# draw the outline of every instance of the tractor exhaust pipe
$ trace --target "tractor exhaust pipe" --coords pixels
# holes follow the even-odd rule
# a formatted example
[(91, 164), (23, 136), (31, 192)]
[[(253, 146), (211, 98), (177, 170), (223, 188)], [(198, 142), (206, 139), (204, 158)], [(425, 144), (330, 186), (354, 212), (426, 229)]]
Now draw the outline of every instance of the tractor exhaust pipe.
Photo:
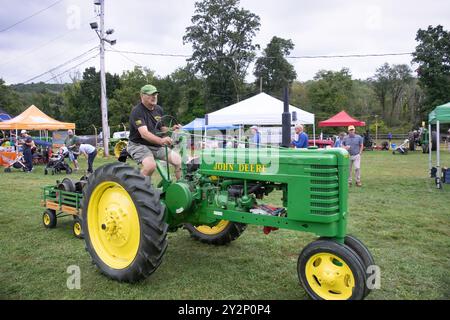
[(282, 147), (289, 148), (291, 143), (291, 115), (289, 112), (289, 96), (288, 87), (284, 87), (284, 111), (282, 115)]

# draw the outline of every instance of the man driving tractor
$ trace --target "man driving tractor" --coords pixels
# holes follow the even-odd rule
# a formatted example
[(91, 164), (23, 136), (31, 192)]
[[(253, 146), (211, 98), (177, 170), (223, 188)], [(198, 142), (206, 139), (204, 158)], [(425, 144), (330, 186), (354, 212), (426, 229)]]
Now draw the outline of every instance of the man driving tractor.
[[(156, 168), (156, 164), (155, 159), (166, 160), (165, 145), (172, 145), (172, 139), (169, 137), (160, 137), (156, 134), (163, 132), (167, 132), (169, 128), (163, 125), (161, 120), (164, 115), (163, 110), (157, 103), (159, 92), (154, 85), (147, 84), (141, 88), (140, 93), (141, 102), (132, 109), (130, 116), (130, 129), (129, 142), (127, 147), (127, 151), (135, 161), (142, 164), (141, 174), (145, 176), (151, 176)], [(168, 162), (175, 167), (175, 173), (177, 181), (181, 176), (181, 159), (180, 155), (169, 148), (168, 153)], [(181, 126), (176, 124), (170, 129), (175, 130), (181, 128)]]

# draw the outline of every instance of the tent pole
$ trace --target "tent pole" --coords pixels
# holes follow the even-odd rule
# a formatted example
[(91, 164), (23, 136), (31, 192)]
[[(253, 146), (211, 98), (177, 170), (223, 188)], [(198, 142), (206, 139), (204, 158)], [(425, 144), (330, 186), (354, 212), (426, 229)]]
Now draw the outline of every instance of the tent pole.
[(315, 147), (316, 145), (316, 139), (315, 135), (316, 133), (315, 124), (315, 120), (313, 123), (313, 142)]
[(431, 154), (431, 150), (433, 149), (433, 141), (431, 135), (431, 124), (432, 123), (428, 124), (428, 156), (430, 164), (430, 172), (431, 174), (431, 169), (433, 166), (433, 158)]
[(438, 120), (436, 124), (436, 149), (437, 155), (436, 153), (436, 158), (437, 166), (436, 164), (437, 170), (437, 177), (441, 177), (440, 158), (440, 121)]
[(18, 132), (17, 127), (15, 131), (16, 133), (15, 137), (16, 151), (16, 156), (18, 155), (19, 151), (18, 136)]
[(432, 164), (432, 152), (431, 154), (432, 146), (432, 133), (431, 135), (432, 126), (430, 122), (429, 125), (429, 129), (428, 133), (429, 137), (428, 136), (429, 142), (428, 148), (429, 156), (429, 168), (431, 174)]
[(239, 125), (239, 140), (238, 138), (239, 142), (238, 145), (240, 143), (241, 139), (241, 125)]

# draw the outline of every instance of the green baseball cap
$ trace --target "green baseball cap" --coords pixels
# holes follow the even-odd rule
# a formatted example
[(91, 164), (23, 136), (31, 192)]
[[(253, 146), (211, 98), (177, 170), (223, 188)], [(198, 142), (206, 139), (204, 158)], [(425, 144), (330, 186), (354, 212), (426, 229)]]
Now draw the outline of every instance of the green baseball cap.
[(143, 94), (152, 95), (159, 92), (155, 86), (148, 84), (141, 88), (140, 93)]

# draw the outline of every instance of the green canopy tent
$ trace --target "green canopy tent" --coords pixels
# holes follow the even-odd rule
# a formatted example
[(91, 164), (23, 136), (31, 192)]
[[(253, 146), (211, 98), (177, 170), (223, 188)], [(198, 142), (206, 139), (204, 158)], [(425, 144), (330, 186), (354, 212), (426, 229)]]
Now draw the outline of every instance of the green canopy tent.
[[(429, 140), (431, 144), (432, 125), (436, 125), (436, 139), (437, 143), (436, 148), (436, 162), (437, 176), (436, 181), (438, 188), (443, 188), (441, 183), (440, 178), (442, 174), (442, 170), (440, 166), (440, 124), (445, 123), (450, 123), (450, 102), (446, 103), (446, 104), (438, 106), (431, 112), (430, 112), (428, 121), (429, 123)], [(432, 170), (432, 154), (430, 146), (429, 159), (429, 169)]]

